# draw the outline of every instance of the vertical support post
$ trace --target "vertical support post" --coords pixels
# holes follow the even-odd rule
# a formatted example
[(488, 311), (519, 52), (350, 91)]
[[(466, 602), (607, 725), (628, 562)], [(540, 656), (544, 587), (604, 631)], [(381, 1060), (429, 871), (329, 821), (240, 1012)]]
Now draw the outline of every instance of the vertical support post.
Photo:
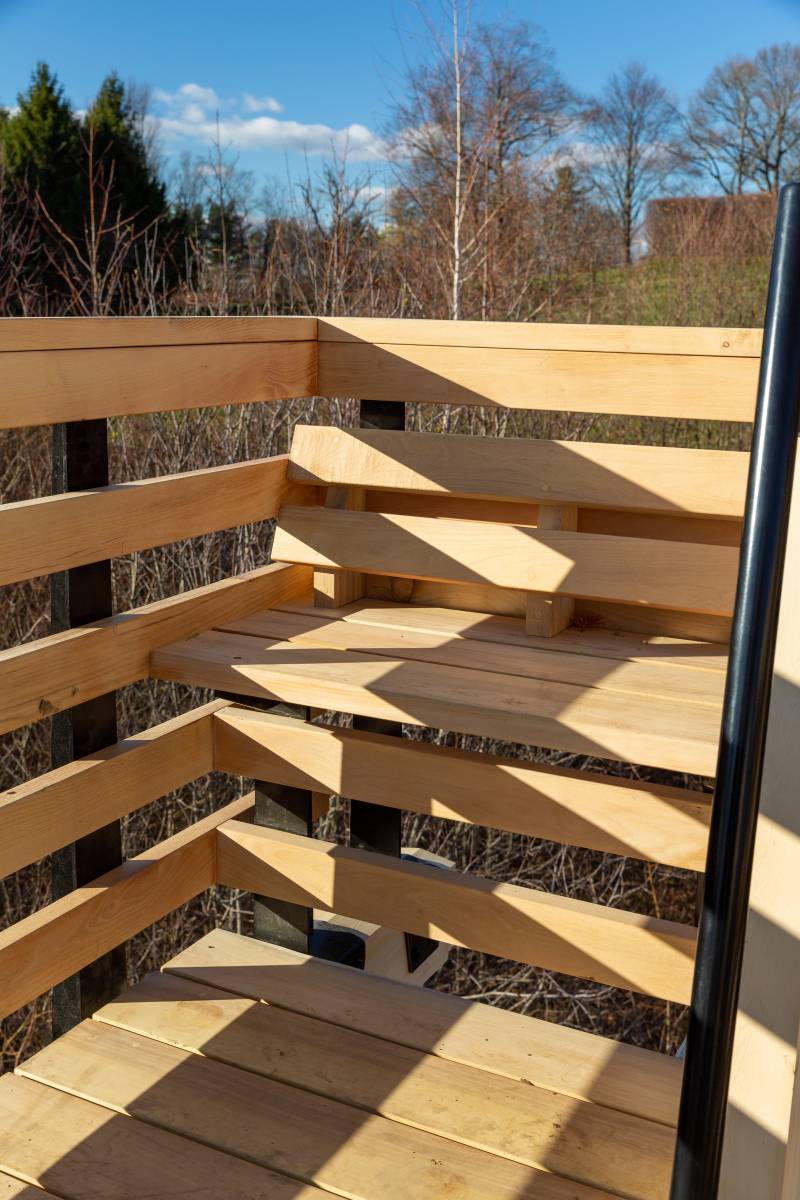
[[(109, 483), (107, 425), (104, 418), (53, 426), (52, 459), (52, 492), (57, 493), (105, 486)], [(111, 568), (109, 559), (51, 575), (51, 631), (59, 632), (110, 616), (113, 610)], [(53, 989), (53, 1035), (59, 1036), (107, 1002), (124, 987), (126, 974), (125, 947), (119, 946)], [(53, 767), (60, 766), (117, 742), (116, 693), (110, 692), (53, 715), (51, 743)], [(117, 820), (52, 855), (52, 897), (60, 898), (119, 865), (122, 861), (121, 824)]]
[[(357, 848), (399, 857), (401, 852), (401, 810), (373, 804), (363, 801), (351, 800), (350, 827), (350, 844)], [(400, 430), (405, 429), (405, 405), (393, 402), (361, 400), (361, 428)], [(405, 933), (406, 954), (409, 973), (413, 972), (438, 945), (431, 939)], [(402, 738), (402, 725), (397, 722), (354, 715), (353, 728)]]
[[(574, 598), (557, 594), (529, 593), (526, 602), (526, 631), (529, 636), (552, 637), (569, 626), (574, 616)], [(545, 530), (566, 530), (575, 531), (577, 527), (577, 505), (561, 505), (539, 504), (538, 528)]]
[(714, 1200), (718, 1194), (723, 1143), (761, 787), (789, 517), (800, 416), (800, 184), (793, 182), (782, 189), (776, 226), (738, 580), (709, 845), (704, 903), (701, 917), (670, 1200)]

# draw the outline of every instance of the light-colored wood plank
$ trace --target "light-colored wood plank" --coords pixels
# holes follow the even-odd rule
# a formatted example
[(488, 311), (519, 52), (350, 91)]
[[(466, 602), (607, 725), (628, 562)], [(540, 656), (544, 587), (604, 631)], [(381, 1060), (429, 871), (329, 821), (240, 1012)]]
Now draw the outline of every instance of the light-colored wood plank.
[[(509, 1080), (351, 1030), (346, 1030), (270, 1005), (252, 1001), (167, 974), (150, 976), (130, 992), (96, 1014), (95, 1019), (253, 1073), (375, 1113), (394, 1121), (519, 1162), (635, 1196), (666, 1196), (675, 1134), (666, 1126), (575, 1100), (530, 1083)], [(76, 1078), (74, 1043), (71, 1056), (59, 1081)], [(45, 1052), (43, 1075), (54, 1057)]]
[(317, 320), (313, 317), (237, 317), (223, 316), (163, 317), (65, 317), (0, 318), (0, 352), (17, 351), (37, 351), (167, 345), (193, 345), (254, 342), (316, 341)]
[(21, 1180), (0, 1172), (0, 1199), (5, 1200), (55, 1200), (51, 1193), (30, 1185)]
[(296, 603), (278, 606), (284, 611), (315, 617), (326, 615), (349, 622), (373, 625), (389, 630), (425, 632), (455, 640), (461, 638), (514, 646), (518, 649), (540, 649), (550, 652), (584, 654), (595, 657), (725, 673), (727, 666), (727, 648), (701, 641), (610, 631), (600, 627), (566, 630), (556, 639), (533, 639), (526, 634), (521, 620), (482, 612), (366, 600), (328, 614)]
[(303, 490), (286, 483), (286, 456), (264, 459), (35, 499), (0, 506), (0, 542), (3, 546), (0, 585), (31, 578), (240, 525), (262, 521), (276, 515), (292, 494), (295, 503), (303, 503)]
[(55, 350), (38, 352), (10, 351), (3, 357), (3, 390), (0, 399), (0, 429), (113, 416), (271, 401), (316, 394), (316, 347), (314, 342), (291, 342), (135, 347), (115, 349)]
[(539, 591), (727, 616), (732, 613), (739, 555), (733, 548), (677, 543), (652, 543), (646, 540), (533, 529), (529, 527), (384, 514), (343, 512), (311, 507), (286, 506), (279, 516), (272, 552), (278, 560), (452, 582), (485, 583), (528, 591)]
[(729, 357), (734, 356), (758, 358), (761, 353), (762, 329), (607, 325), (534, 322), (493, 322), (376, 318), (337, 318), (325, 317), (318, 320), (319, 341), (386, 343), (420, 345), (562, 350), (601, 352), (668, 354), (692, 354)]
[(0, 652), (0, 733), (36, 721), (101, 694), (147, 677), (150, 654), (153, 648), (182, 637), (190, 637), (226, 619), (296, 598), (310, 598), (312, 572), (309, 568), (272, 564), (77, 628)]
[[(726, 617), (712, 617), (704, 614), (677, 612), (666, 609), (577, 599), (575, 609), (578, 628), (603, 630), (610, 634), (652, 636), (717, 644), (721, 652), (726, 650), (730, 640), (731, 620)], [(526, 593), (519, 590), (502, 588), (487, 584), (457, 584), (426, 580), (403, 579), (393, 576), (366, 575), (365, 590), (367, 599), (428, 607), (471, 611), (491, 615), (524, 619), (526, 604)]]
[(443, 747), (354, 730), (307, 725), (273, 715), (230, 706), (218, 713), (214, 721), (215, 768), (247, 777), (260, 778), (288, 786), (318, 790), (445, 819), (475, 823), (512, 832), (700, 871), (704, 870), (711, 797), (664, 785), (648, 784)]
[(705, 775), (715, 773), (720, 716), (710, 706), (618, 693), (500, 674), (267, 640), (228, 633), (213, 632), (157, 650), (150, 658), (153, 676), (225, 692), (277, 699), (288, 702), (540, 746)]
[(82, 758), (0, 793), (0, 878), (11, 873), (137, 809), (214, 769), (212, 714), (225, 708), (224, 701), (217, 701), (132, 736), (90, 756)]
[(432, 434), (395, 431), (344, 429), (298, 425), (293, 435), (288, 476), (298, 482), (355, 486), (392, 491), (411, 491), (437, 496), (452, 494), (483, 499), (576, 504), (582, 507), (629, 509), (651, 513), (688, 513), (731, 518), (743, 515), (749, 457), (747, 453), (645, 446)]
[(320, 341), (318, 388), (322, 395), (446, 404), (749, 422), (753, 419), (759, 362), (757, 358), (708, 357), (679, 354), (614, 353), (553, 350), (492, 349), (391, 344), (341, 343)]
[(215, 832), (219, 824), (250, 811), (254, 802), (250, 795), (232, 803), (86, 885), (0, 932), (0, 1016), (8, 1015), (206, 889), (216, 883)]
[(747, 1200), (756, 1195), (765, 1200), (793, 1200), (800, 1192), (800, 1077), (797, 1070), (800, 1035), (800, 906), (798, 902), (798, 877), (800, 873), (800, 815), (797, 784), (800, 718), (800, 471), (795, 471), (773, 673), (744, 950), (730, 1078), (721, 1171), (720, 1195), (727, 1200)]
[(362, 972), (222, 930), (215, 930), (178, 954), (162, 968), (166, 972), (310, 1016), (340, 1028), (359, 1030), (375, 1037), (511, 1079), (532, 1082), (538, 1086), (674, 1126), (676, 1122), (682, 1069), (681, 1062), (671, 1057), (436, 990), (425, 989)]
[[(186, 1200), (187, 1195), (197, 1200), (269, 1200), (323, 1200), (328, 1193), (170, 1133), (56, 1089), (18, 1076), (8, 1075), (0, 1080), (0, 1165), (37, 1185), (48, 1188), (65, 1200)], [(36, 1191), (36, 1197), (46, 1200), (48, 1192)]]
[[(322, 570), (316, 570), (314, 574), (314, 585), (315, 603), (327, 607), (335, 608), (349, 604), (363, 595), (364, 587), (363, 575), (351, 572)], [(363, 488), (345, 487), (327, 487), (324, 505), (329, 508), (364, 511), (364, 492)]]
[[(528, 593), (526, 605), (526, 632), (529, 636), (551, 638), (565, 629), (571, 624), (574, 614), (574, 599), (569, 596), (538, 593)], [(577, 531), (578, 512), (575, 505), (556, 505), (540, 503), (538, 507), (537, 529), (542, 530), (560, 530)]]
[[(99, 1022), (87, 1021), (29, 1060), (20, 1069), (27, 1076), (213, 1148), (355, 1200), (369, 1200), (379, 1196), (388, 1200), (439, 1200), (443, 1195), (458, 1200), (483, 1200), (489, 1191), (507, 1200), (532, 1192), (552, 1200), (601, 1200), (608, 1192), (579, 1187), (558, 1177), (463, 1145), (215, 1060)], [(661, 1200), (662, 1192), (647, 1191), (645, 1200)]]
[(696, 932), (692, 927), (454, 872), (242, 823), (233, 819), (218, 828), (217, 870), (218, 882), (289, 902), (321, 907), (458, 945), (607, 984), (686, 1003), (691, 989)]
[(631, 662), (602, 655), (559, 653), (561, 638), (530, 638), (520, 625), (518, 638), (499, 643), (486, 639), (452, 636), (446, 632), (436, 633), (414, 625), (402, 626), (402, 615), (395, 610), (395, 626), (338, 618), (337, 609), (315, 616), (292, 610), (269, 610), (221, 623), (220, 630), (264, 638), (290, 641), (297, 646), (317, 646), (459, 667), (470, 670), (485, 671), (651, 697), (661, 697), (721, 709), (725, 681), (722, 672), (700, 670), (687, 672), (683, 666), (645, 661)]

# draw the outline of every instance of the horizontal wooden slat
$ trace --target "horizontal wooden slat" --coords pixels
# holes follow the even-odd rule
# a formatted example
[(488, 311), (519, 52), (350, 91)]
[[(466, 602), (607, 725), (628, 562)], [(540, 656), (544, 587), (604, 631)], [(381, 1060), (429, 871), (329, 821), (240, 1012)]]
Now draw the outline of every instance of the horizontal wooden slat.
[(0, 565), (0, 585), (23, 580), (240, 525), (261, 521), (276, 515), (288, 498), (303, 503), (302, 490), (286, 482), (286, 456), (280, 456), (132, 482), (86, 491), (68, 493), (0, 506), (0, 542), (4, 549)]
[(310, 595), (312, 573), (309, 568), (273, 564), (84, 626), (0, 652), (0, 733), (31, 723), (74, 705), (148, 676), (149, 653), (156, 647), (182, 637), (191, 637), (226, 619), (278, 603)]
[(0, 1017), (8, 1015), (209, 887), (216, 883), (215, 830), (220, 823), (245, 814), (253, 807), (252, 795), (234, 802), (93, 881), (0, 932)]
[(448, 942), (583, 978), (684, 1003), (690, 996), (696, 935), (692, 927), (593, 904), (406, 861), (232, 820), (218, 829), (218, 882), (276, 899), (328, 909)]
[(156, 677), (221, 691), (282, 700), (286, 702), (523, 743), (712, 776), (716, 766), (720, 714), (712, 707), (656, 697), (645, 699), (637, 695), (415, 661), (268, 640), (230, 633), (212, 632), (162, 648), (151, 656), (151, 673)]
[(0, 793), (0, 878), (135, 810), (214, 769), (212, 714), (226, 707), (225, 701), (217, 701), (134, 735), (114, 745)]
[(0, 1199), (5, 1200), (56, 1200), (51, 1193), (22, 1181), (0, 1171)]
[(38, 425), (94, 418), (271, 401), (316, 394), (316, 344), (312, 342), (285, 342), (141, 347), (7, 352), (3, 358), (3, 388), (0, 397), (0, 428)]
[(538, 638), (527, 634), (521, 621), (512, 617), (496, 616), (479, 611), (431, 607), (418, 604), (391, 603), (374, 600), (361, 600), (338, 610), (326, 610), (297, 603), (277, 605), (283, 611), (376, 626), (389, 630), (410, 630), (429, 633), (448, 638), (484, 641), (527, 649), (535, 648), (557, 654), (570, 653), (631, 662), (701, 670), (724, 674), (727, 668), (727, 648), (702, 641), (671, 637), (647, 636), (610, 630), (597, 626), (584, 628), (570, 627), (555, 638)]
[[(228, 1064), (99, 1022), (87, 1021), (25, 1063), (20, 1073), (191, 1140), (310, 1183), (355, 1200), (406, 1200), (410, 1195), (417, 1200), (483, 1200), (488, 1193), (511, 1200), (532, 1191), (545, 1200), (606, 1200), (610, 1193), (579, 1189), (557, 1177), (387, 1119)], [(662, 1127), (644, 1125), (658, 1148), (672, 1135)], [(662, 1200), (664, 1192), (630, 1191), (635, 1200)], [(658, 1161), (663, 1175), (665, 1154)], [(259, 1194), (270, 1195), (267, 1184)]]
[(652, 542), (648, 540), (498, 525), (490, 523), (288, 506), (280, 514), (273, 544), (273, 558), (321, 567), (339, 567), (405, 577), (467, 583), (487, 583), (499, 586), (728, 616), (732, 613), (739, 556), (735, 548), (681, 543)]
[(763, 333), (761, 329), (611, 325), (532, 322), (490, 322), (410, 319), (360, 318), (337, 318), (325, 317), (318, 320), (318, 340), (325, 342), (375, 343), (496, 348), (564, 350), (595, 352), (670, 354), (689, 354), (730, 357), (760, 357)]
[(316, 341), (317, 320), (313, 317), (272, 316), (260, 317), (203, 316), (165, 317), (45, 317), (0, 319), (0, 352), (124, 347), (128, 346), (185, 345), (256, 342)]
[(753, 419), (759, 362), (757, 358), (711, 357), (678, 353), (669, 355), (548, 350), (486, 349), (476, 346), (453, 347), (329, 342), (319, 342), (319, 394), (404, 402), (464, 405), (748, 422)]
[[(0, 1166), (51, 1189), (63, 1200), (187, 1200), (260, 1200), (325, 1200), (329, 1193), (266, 1170), (253, 1163), (220, 1152), (41, 1083), (10, 1074), (0, 1080)], [(46, 1200), (47, 1191), (35, 1191), (36, 1198)]]
[[(519, 1080), (671, 1125), (676, 1124), (682, 1065), (675, 1058), (433, 989), (414, 989), (407, 983), (390, 980), (218, 929), (186, 948), (162, 968), (165, 972), (269, 1003), (347, 1029), (357, 1029), (366, 1034), (514, 1080)], [(413, 1012), (413, 1019), (397, 1020), (397, 1014)]]
[(668, 864), (703, 872), (712, 798), (678, 788), (613, 779), (575, 770), (562, 769), (347, 729), (326, 728), (230, 706), (213, 718), (215, 768), (288, 786), (343, 795), (354, 799), (446, 819), (480, 824), (512, 832)]
[(719, 671), (688, 671), (682, 666), (664, 662), (654, 664), (588, 654), (560, 653), (555, 645), (543, 650), (540, 643), (554, 640), (546, 637), (530, 639), (539, 644), (530, 645), (523, 625), (515, 642), (510, 636), (505, 642), (457, 637), (401, 623), (397, 613), (395, 626), (363, 620), (340, 620), (330, 612), (322, 613), (293, 609), (269, 610), (224, 622), (222, 630), (263, 638), (290, 641), (297, 647), (313, 646), (352, 651), (394, 659), (399, 658), (562, 683), (651, 698), (658, 697), (694, 704), (704, 704), (721, 711), (725, 679)]
[[(306, 1090), (505, 1158), (633, 1195), (650, 1195), (666, 1186), (672, 1159), (674, 1131), (663, 1125), (593, 1104), (582, 1104), (536, 1083), (536, 1064), (532, 1064), (530, 1081), (513, 1081), (390, 1041), (379, 1041), (355, 1027), (347, 1029), (269, 1004), (259, 1003), (167, 973), (150, 976), (130, 992), (96, 1013), (94, 1019)], [(409, 996), (407, 1012), (412, 1019), (417, 1007)]]
[(749, 457), (746, 453), (644, 446), (351, 429), (297, 425), (293, 437), (288, 475), (297, 482), (342, 485), (433, 494), (451, 494), (500, 500), (567, 502), (589, 507), (739, 517), (743, 515)]

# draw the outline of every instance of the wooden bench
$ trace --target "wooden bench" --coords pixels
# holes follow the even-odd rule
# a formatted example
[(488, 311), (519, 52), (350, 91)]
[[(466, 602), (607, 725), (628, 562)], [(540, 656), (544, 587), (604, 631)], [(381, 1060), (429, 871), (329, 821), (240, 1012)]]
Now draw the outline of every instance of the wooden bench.
[[(0, 801), (0, 867), (8, 873), (212, 770), (259, 781), (242, 798), (0, 933), (1, 1011), (11, 1012), (211, 886), (251, 891), (289, 939), (283, 944), (218, 930), (201, 938), (0, 1080), (0, 1196), (49, 1195), (77, 1200), (309, 1198), (331, 1193), (359, 1200), (611, 1200), (667, 1200), (683, 1064), (668, 1056), (314, 957), (290, 940), (314, 911), (471, 949), (683, 1005), (690, 1001), (697, 939), (695, 927), (311, 836), (311, 796), (340, 795), (379, 812), (402, 810), (703, 872), (713, 799), (687, 777), (715, 774), (749, 456), (740, 452), (298, 425), (287, 457), (0, 508), (16, 552), (9, 578), (95, 561), (115, 529), (114, 554), (274, 515), (273, 565), (0, 655), (0, 729), (10, 729), (146, 676), (216, 692), (204, 706), (13, 789)], [(232, 379), (250, 401), (309, 391), (376, 399), (739, 420), (752, 417), (759, 335), (752, 331), (642, 330), (325, 321), (314, 325), (222, 325), (219, 335), (190, 325), (120, 326), (87, 329), (21, 330), (35, 345), (1, 348), (37, 421), (95, 417), (104, 410), (97, 378), (121, 378), (124, 411), (153, 411), (152, 382), (166, 369), (168, 406), (189, 407), (194, 392), (180, 379), (200, 337), (199, 403), (213, 404)], [(397, 724), (491, 739), (483, 752), (397, 735)], [(618, 776), (617, 762), (674, 773), (670, 784)], [(563, 753), (568, 766), (515, 757), (514, 743)], [(355, 716), (355, 727), (306, 718), (324, 711)], [(87, 376), (75, 356), (91, 353), (106, 372)]]

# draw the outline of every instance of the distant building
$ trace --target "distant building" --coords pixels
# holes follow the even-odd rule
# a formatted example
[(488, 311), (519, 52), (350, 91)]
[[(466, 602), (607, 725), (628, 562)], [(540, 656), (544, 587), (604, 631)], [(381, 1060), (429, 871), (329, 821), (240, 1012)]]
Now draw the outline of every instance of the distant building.
[(648, 206), (644, 232), (647, 255), (660, 258), (699, 257), (721, 254), (732, 254), (743, 257), (768, 253), (771, 244), (777, 201), (776, 193), (747, 193), (742, 195), (702, 197), (693, 196), (664, 198), (651, 201)]

